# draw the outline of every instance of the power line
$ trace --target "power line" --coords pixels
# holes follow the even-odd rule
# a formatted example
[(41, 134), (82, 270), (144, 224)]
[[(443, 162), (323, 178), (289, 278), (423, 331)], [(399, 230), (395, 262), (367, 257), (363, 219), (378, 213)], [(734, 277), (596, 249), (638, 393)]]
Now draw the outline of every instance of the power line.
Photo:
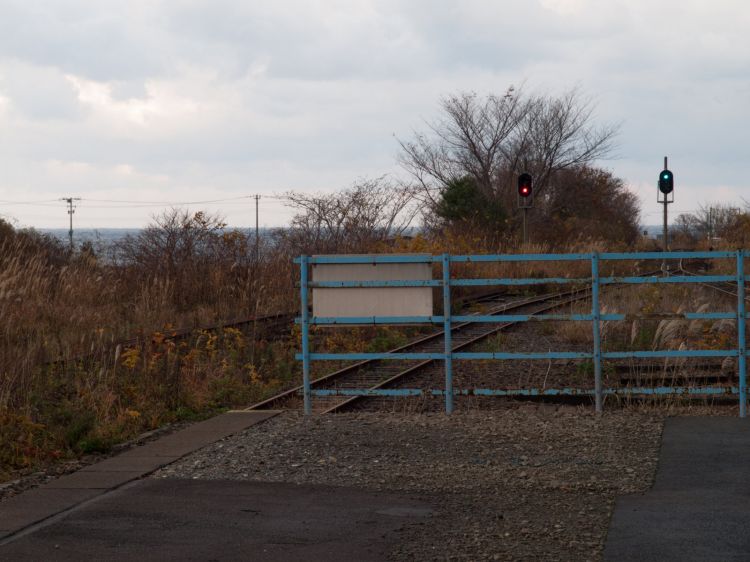
[[(198, 204), (213, 203), (255, 199), (262, 196), (260, 195), (248, 195), (244, 196), (209, 200), (183, 201), (155, 201), (133, 200), (121, 200), (105, 199), (83, 198), (84, 201), (131, 204), (152, 205), (181, 205)], [(274, 199), (286, 199), (282, 196), (272, 195), (262, 195), (263, 198)]]
[(0, 200), (0, 204), (9, 205), (25, 205), (38, 206), (59, 207), (59, 203), (55, 204), (60, 199), (52, 199), (54, 200), (32, 201), (12, 201)]
[[(76, 198), (81, 202), (110, 203), (114, 205), (86, 205), (87, 208), (97, 209), (110, 209), (143, 208), (158, 206), (173, 206), (206, 204), (227, 202), (244, 203), (252, 204), (259, 195), (247, 195), (235, 197), (207, 200), (181, 201), (125, 200), (86, 198)], [(59, 205), (53, 204), (60, 199), (53, 200), (31, 201), (20, 201), (0, 200), (0, 204), (13, 205), (26, 205), (56, 207)], [(286, 197), (274, 195), (263, 195), (263, 198), (278, 201), (286, 200)]]
[(171, 201), (148, 201), (126, 200), (97, 199), (93, 198), (83, 198), (84, 201), (132, 204), (155, 205), (180, 205), (212, 203), (234, 201), (253, 198), (255, 196), (249, 195), (247, 196), (242, 196), (230, 198), (218, 199), (210, 200), (190, 201), (177, 202)]

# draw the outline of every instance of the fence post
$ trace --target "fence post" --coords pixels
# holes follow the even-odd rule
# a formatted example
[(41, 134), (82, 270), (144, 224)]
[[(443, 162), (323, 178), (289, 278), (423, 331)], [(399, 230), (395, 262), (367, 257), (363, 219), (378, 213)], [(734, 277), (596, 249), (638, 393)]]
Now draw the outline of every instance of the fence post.
[(738, 352), (739, 388), (740, 418), (746, 417), (746, 343), (745, 339), (746, 323), (745, 286), (744, 259), (744, 250), (737, 250), (737, 318)]
[(305, 415), (310, 415), (312, 411), (311, 394), (310, 373), (309, 330), (308, 288), (308, 264), (309, 260), (308, 256), (304, 255), (300, 259), (301, 269), (301, 274), (300, 283), (301, 291), (300, 295), (301, 311), (301, 317), (303, 368), (303, 389), (304, 411)]
[(603, 409), (601, 369), (600, 313), (599, 290), (600, 290), (599, 275), (599, 256), (598, 252), (593, 252), (591, 258), (592, 284), (593, 345), (594, 347), (593, 354), (595, 385), (595, 408), (597, 413), (601, 413)]
[(450, 281), (450, 254), (444, 253), (442, 257), (443, 289), (443, 306), (444, 328), (445, 378), (445, 406), (446, 414), (451, 414), (453, 410), (453, 385), (452, 362), (452, 345), (451, 322), (451, 304)]

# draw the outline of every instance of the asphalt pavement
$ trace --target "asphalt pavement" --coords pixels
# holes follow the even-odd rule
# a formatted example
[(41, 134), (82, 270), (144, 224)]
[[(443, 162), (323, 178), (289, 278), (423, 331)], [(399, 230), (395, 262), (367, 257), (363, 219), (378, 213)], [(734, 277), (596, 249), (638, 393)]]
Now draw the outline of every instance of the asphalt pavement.
[(352, 489), (272, 483), (149, 478), (149, 474), (189, 453), (278, 414), (266, 411), (236, 411), (217, 416), (57, 479), (0, 503), (0, 561), (155, 561), (232, 561), (236, 560), (283, 561), (384, 561), (400, 529), (407, 524), (424, 524), (434, 514), (431, 506), (416, 498)]
[(433, 515), (432, 507), (419, 500), (385, 493), (372, 493), (356, 489), (272, 483), (147, 478), (137, 481), (83, 504), (0, 547), (0, 560), (69, 562), (85, 560), (110, 561), (296, 561), (386, 561), (388, 551), (398, 539), (398, 531), (408, 524), (424, 524)]
[(604, 555), (605, 561), (681, 561), (750, 561), (750, 420), (733, 417), (668, 417), (664, 430), (655, 485), (646, 493), (618, 498), (608, 533)]
[(277, 411), (252, 412), (246, 411), (232, 411), (195, 424), (176, 432), (132, 448), (122, 453), (73, 473), (53, 480), (39, 487), (23, 493), (0, 503), (0, 560), (3, 560), (2, 545), (11, 541), (20, 533), (43, 522), (73, 509), (82, 504), (143, 477), (191, 452), (277, 415)]

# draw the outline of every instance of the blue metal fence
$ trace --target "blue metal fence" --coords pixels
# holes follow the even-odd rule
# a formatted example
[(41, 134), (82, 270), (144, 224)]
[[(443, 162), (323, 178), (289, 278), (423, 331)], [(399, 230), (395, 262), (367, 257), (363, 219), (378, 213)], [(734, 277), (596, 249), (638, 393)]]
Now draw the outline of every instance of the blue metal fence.
[[(312, 396), (340, 395), (345, 396), (414, 396), (425, 395), (444, 396), (446, 413), (453, 412), (453, 398), (457, 395), (498, 396), (521, 396), (594, 395), (597, 413), (602, 411), (604, 395), (662, 395), (677, 394), (694, 395), (739, 394), (740, 417), (746, 417), (746, 357), (745, 324), (746, 315), (744, 259), (750, 254), (747, 250), (714, 252), (664, 252), (490, 255), (391, 255), (302, 256), (296, 259), (301, 271), (301, 312), (302, 352), (295, 357), (303, 362), (303, 390), (305, 414), (312, 413)], [(601, 321), (626, 320), (624, 313), (601, 313), (600, 290), (603, 285), (620, 284), (673, 284), (731, 282), (738, 284), (736, 312), (692, 312), (677, 314), (660, 314), (659, 318), (699, 319), (703, 320), (732, 319), (738, 323), (736, 348), (715, 350), (699, 349), (688, 350), (622, 351), (602, 352), (601, 347)], [(452, 350), (451, 327), (454, 322), (500, 323), (507, 322), (525, 322), (532, 320), (555, 320), (592, 321), (593, 352), (456, 352)], [(590, 314), (482, 315), (451, 315), (451, 287), (540, 285), (540, 284), (587, 284), (591, 285), (592, 309)], [(512, 360), (589, 359), (594, 365), (594, 389), (454, 389), (453, 384), (453, 360)], [(706, 357), (738, 357), (739, 388), (706, 387), (602, 388), (601, 359), (649, 358), (669, 358)], [(342, 288), (347, 287), (443, 287), (443, 315), (422, 316), (310, 317), (308, 293), (311, 288)], [(429, 360), (443, 360), (445, 371), (445, 389), (311, 389), (310, 361), (343, 360)], [(363, 324), (386, 325), (411, 324), (442, 324), (444, 329), (444, 352), (326, 353), (310, 352), (310, 326), (359, 325)], [(358, 281), (340, 281), (310, 282), (308, 267), (312, 264), (370, 264), (374, 263), (441, 263), (443, 279), (423, 280)], [(450, 267), (453, 263), (555, 262), (590, 261), (592, 276), (583, 278), (528, 278), (452, 279)], [(668, 259), (733, 259), (736, 263), (735, 275), (600, 276), (600, 263), (606, 261), (643, 260), (663, 260)]]

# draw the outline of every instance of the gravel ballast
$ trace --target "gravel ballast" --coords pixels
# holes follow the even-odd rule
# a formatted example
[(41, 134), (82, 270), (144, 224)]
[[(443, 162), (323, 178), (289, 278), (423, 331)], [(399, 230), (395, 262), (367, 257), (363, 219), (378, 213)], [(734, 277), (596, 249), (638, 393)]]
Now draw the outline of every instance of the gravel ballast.
[(373, 491), (399, 492), (422, 498), (436, 508), (436, 515), (424, 524), (407, 526), (393, 537), (392, 560), (454, 560), (599, 560), (616, 495), (645, 491), (653, 482), (664, 415), (634, 411), (611, 411), (597, 417), (589, 408), (531, 404), (486, 412), (401, 415), (365, 412), (306, 418), (290, 411), (190, 455), (154, 474), (160, 478), (229, 479), (357, 487)]

